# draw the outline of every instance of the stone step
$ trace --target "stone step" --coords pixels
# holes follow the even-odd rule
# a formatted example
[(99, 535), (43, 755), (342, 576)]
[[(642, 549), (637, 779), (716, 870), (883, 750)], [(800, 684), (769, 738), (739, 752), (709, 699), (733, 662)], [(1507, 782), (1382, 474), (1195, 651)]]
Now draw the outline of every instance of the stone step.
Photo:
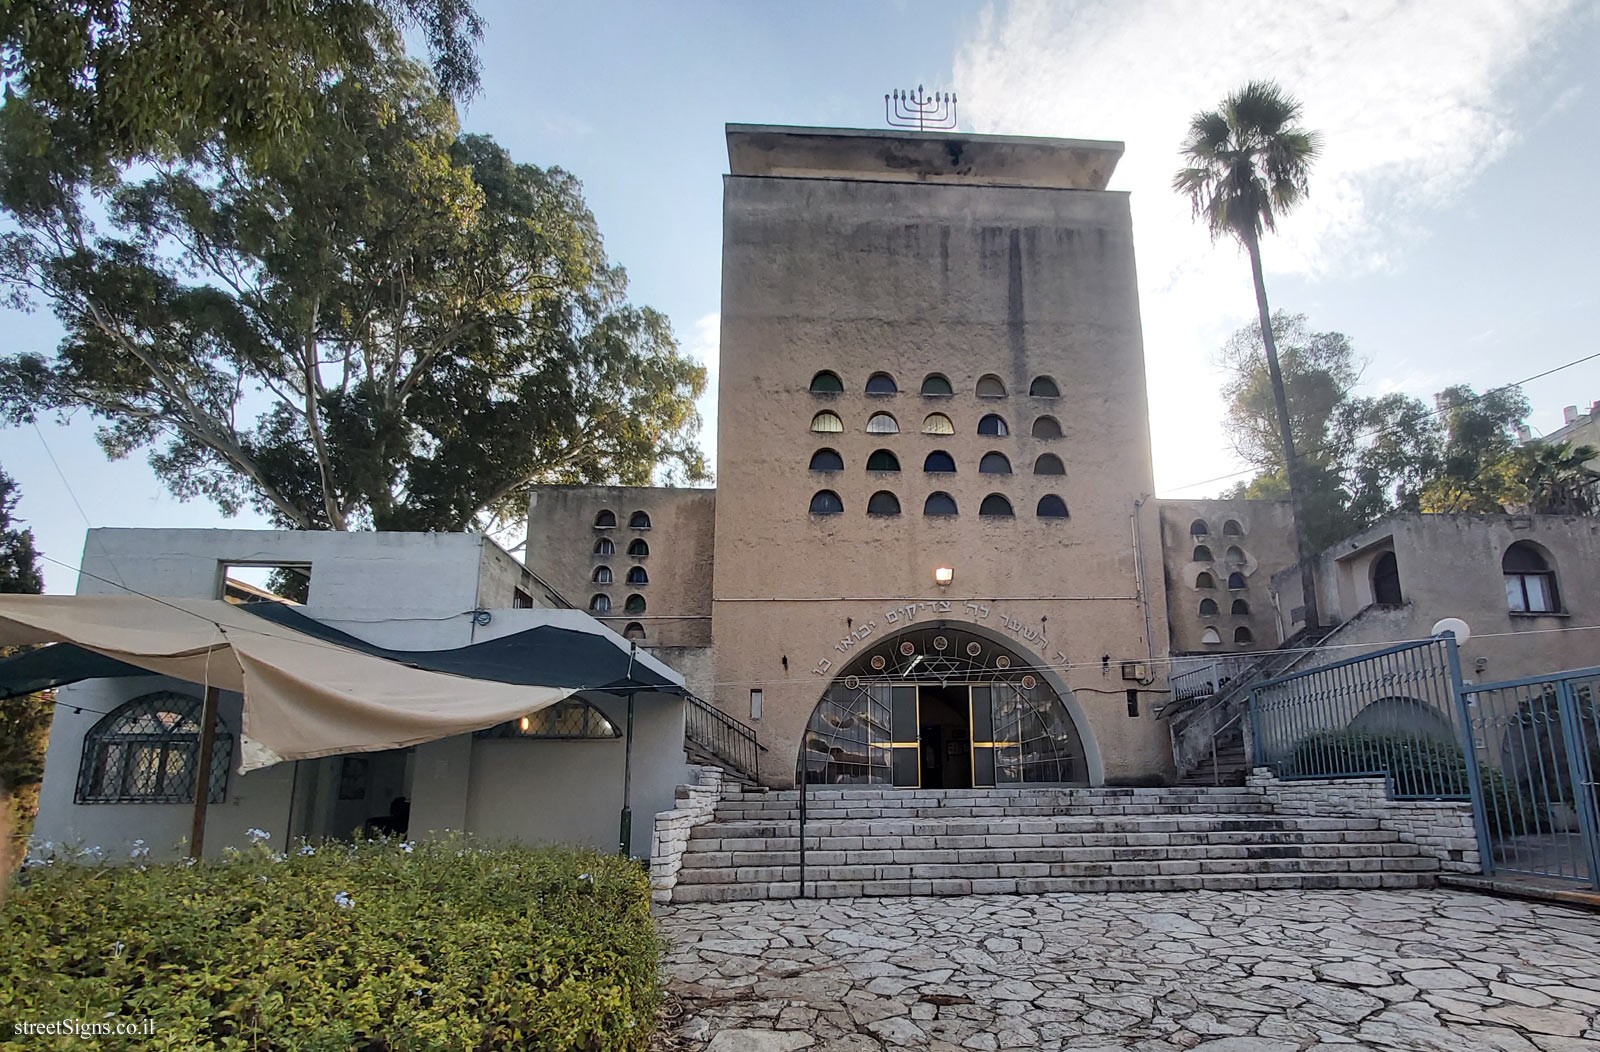
[[(807, 865), (839, 865), (918, 864), (946, 865), (969, 864), (1093, 862), (1150, 862), (1216, 859), (1231, 860), (1282, 858), (1330, 858), (1360, 856), (1417, 857), (1416, 846), (1396, 840), (1383, 842), (1342, 842), (1201, 844), (1131, 847), (1077, 847), (857, 850), (806, 849)], [(684, 853), (682, 869), (799, 865), (798, 847), (784, 849), (700, 851)]]
[[(1271, 808), (1257, 802), (1231, 804), (1214, 804), (1158, 805), (1148, 804), (1058, 807), (1041, 806), (994, 808), (971, 806), (949, 806), (918, 808), (836, 807), (811, 807), (807, 809), (807, 820), (930, 818), (959, 817), (993, 819), (1024, 817), (1046, 817), (1066, 814), (1095, 817), (1158, 817), (1167, 815), (1272, 814)], [(740, 808), (723, 805), (718, 808), (718, 816), (725, 820), (798, 820), (799, 810), (793, 807)]]
[[(1379, 872), (1214, 873), (1092, 877), (1005, 877), (990, 879), (953, 878), (850, 881), (812, 881), (809, 875), (805, 886), (808, 897), (823, 898), (873, 896), (1076, 893), (1141, 892), (1152, 891), (1425, 888), (1436, 887), (1437, 875), (1431, 872)], [(776, 881), (727, 884), (679, 884), (673, 891), (673, 902), (756, 900), (799, 897), (799, 881)]]
[[(1243, 816), (1198, 815), (1194, 816), (1126, 817), (1041, 816), (1004, 819), (968, 818), (808, 820), (805, 827), (807, 837), (898, 837), (1090, 834), (1111, 836), (1168, 834), (1172, 833), (1367, 830), (1379, 829), (1378, 819), (1346, 817), (1324, 818), (1273, 815)], [(690, 839), (768, 838), (800, 835), (799, 821), (726, 821), (715, 815), (711, 821), (694, 828)]]
[[(1441, 867), (1434, 857), (1414, 856), (1368, 856), (1324, 858), (1218, 859), (1036, 863), (840, 865), (812, 865), (808, 859), (806, 873), (808, 881), (862, 881), (912, 879), (1016, 879), (1042, 877), (1108, 877), (1186, 874), (1246, 874), (1370, 872), (1437, 872)], [(679, 884), (775, 883), (800, 880), (798, 864), (681, 870), (678, 876)]]

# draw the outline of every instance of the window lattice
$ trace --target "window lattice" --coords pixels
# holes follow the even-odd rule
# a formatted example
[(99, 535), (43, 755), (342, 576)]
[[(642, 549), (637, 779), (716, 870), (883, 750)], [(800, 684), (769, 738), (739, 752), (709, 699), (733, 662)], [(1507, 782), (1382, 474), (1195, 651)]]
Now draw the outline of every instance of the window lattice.
[[(202, 706), (200, 698), (173, 692), (158, 692), (128, 701), (103, 718), (85, 736), (76, 797), (76, 803), (193, 803), (198, 764)], [(217, 803), (224, 799), (233, 741), (219, 718), (213, 753), (208, 802)]]
[(620, 731), (598, 708), (580, 699), (569, 698), (524, 717), (475, 732), (475, 737), (499, 739), (608, 739), (620, 737)]

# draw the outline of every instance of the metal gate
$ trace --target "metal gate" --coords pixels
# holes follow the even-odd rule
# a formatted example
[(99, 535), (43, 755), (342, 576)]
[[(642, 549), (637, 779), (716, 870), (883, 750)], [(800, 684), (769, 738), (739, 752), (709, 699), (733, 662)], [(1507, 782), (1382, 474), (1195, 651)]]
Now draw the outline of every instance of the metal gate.
[(1474, 808), (1486, 874), (1498, 871), (1600, 888), (1600, 792), (1596, 779), (1600, 766), (1600, 728), (1596, 708), (1600, 698), (1600, 667), (1464, 688), (1463, 693), (1474, 779)]

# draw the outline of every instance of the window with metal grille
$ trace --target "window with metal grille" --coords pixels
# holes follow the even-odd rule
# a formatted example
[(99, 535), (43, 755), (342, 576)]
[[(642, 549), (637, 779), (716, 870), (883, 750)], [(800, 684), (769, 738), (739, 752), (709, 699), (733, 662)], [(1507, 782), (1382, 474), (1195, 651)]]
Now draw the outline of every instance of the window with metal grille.
[(985, 517), (1012, 518), (1014, 514), (1012, 506), (1008, 499), (1000, 494), (990, 494), (982, 500), (979, 511), (980, 516)]
[(814, 452), (809, 463), (809, 471), (841, 471), (845, 468), (841, 456), (836, 450), (829, 448), (822, 448)]
[(476, 738), (507, 739), (612, 739), (620, 737), (620, 731), (598, 708), (578, 698), (569, 698), (524, 717), (475, 732)]
[(889, 491), (880, 491), (873, 494), (869, 499), (866, 513), (871, 516), (897, 516), (901, 514), (901, 507), (897, 497)]
[(900, 463), (894, 453), (886, 449), (874, 450), (867, 460), (866, 471), (897, 472), (901, 470)]
[[(167, 691), (144, 695), (121, 705), (97, 722), (85, 737), (76, 795), (76, 803), (193, 803), (199, 754), (202, 702), (198, 697)], [(213, 803), (223, 802), (232, 755), (233, 738), (219, 717), (213, 753), (208, 800)]]
[(833, 371), (823, 370), (815, 374), (811, 381), (809, 389), (812, 394), (831, 394), (842, 393), (844, 389), (841, 379)]

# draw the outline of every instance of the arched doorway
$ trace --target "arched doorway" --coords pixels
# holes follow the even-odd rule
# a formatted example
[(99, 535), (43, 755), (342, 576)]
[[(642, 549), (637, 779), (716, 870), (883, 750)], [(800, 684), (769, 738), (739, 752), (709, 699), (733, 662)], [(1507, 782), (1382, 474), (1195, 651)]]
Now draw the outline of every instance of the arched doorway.
[(1086, 751), (1084, 736), (1063, 698), (1064, 685), (1033, 659), (973, 627), (937, 624), (911, 628), (863, 647), (829, 685), (811, 716), (801, 746), (801, 765), (807, 782), (826, 785), (865, 784), (913, 788), (979, 788), (1022, 785), (1089, 785), (1093, 779), (1092, 741)]

